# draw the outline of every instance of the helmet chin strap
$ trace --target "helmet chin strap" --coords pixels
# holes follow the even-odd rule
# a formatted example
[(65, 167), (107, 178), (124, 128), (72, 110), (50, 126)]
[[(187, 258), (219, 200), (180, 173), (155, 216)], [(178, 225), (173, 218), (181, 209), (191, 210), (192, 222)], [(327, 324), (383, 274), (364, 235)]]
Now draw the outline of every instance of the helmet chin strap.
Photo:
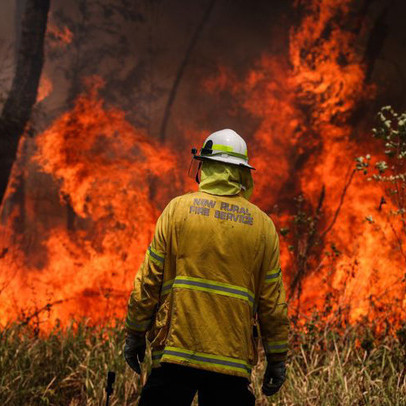
[(200, 162), (196, 172), (195, 181), (196, 179), (197, 184), (200, 184), (199, 176), (198, 176), (200, 168), (201, 168), (202, 162)]

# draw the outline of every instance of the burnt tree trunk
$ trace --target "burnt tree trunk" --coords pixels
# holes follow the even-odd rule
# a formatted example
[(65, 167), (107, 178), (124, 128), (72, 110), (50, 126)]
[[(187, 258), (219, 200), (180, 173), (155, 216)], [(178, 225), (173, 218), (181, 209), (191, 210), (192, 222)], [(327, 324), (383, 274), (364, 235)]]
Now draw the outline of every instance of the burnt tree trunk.
[(22, 18), (21, 34), (15, 74), (13, 79), (12, 86), (4, 105), (0, 120), (0, 203), (3, 200), (13, 164), (15, 160), (20, 137), (23, 133), (31, 115), (32, 108), (36, 101), (39, 82), (44, 60), (44, 43), (50, 0), (27, 0)]

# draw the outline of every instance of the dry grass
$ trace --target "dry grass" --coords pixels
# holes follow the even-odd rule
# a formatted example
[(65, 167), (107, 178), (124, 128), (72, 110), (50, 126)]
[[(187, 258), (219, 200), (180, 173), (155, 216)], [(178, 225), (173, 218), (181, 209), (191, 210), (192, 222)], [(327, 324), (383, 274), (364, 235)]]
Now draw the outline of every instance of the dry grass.
[(263, 366), (259, 365), (257, 373), (254, 378), (254, 385), (258, 405), (324, 405), (332, 406), (375, 405), (379, 406), (388, 405), (406, 405), (406, 350), (402, 335), (397, 338), (388, 336), (381, 340), (375, 340), (368, 330), (353, 327), (338, 334), (328, 330), (318, 331), (308, 334), (300, 331), (296, 332), (296, 342), (291, 352), (288, 367), (288, 378), (282, 391), (271, 399), (267, 399), (260, 394), (260, 388)]
[[(46, 337), (39, 337), (32, 328), (25, 326), (12, 326), (0, 332), (1, 341), (0, 352), (0, 404), (13, 406), (24, 405), (105, 405), (104, 387), (108, 370), (114, 370), (117, 375), (110, 405), (136, 405), (141, 384), (146, 378), (147, 362), (143, 376), (138, 378), (125, 364), (122, 354), (124, 335), (121, 325), (96, 329), (82, 322), (73, 325), (64, 331), (58, 327)], [(406, 405), (406, 367), (405, 328), (396, 336), (390, 335), (378, 337), (362, 325), (343, 329), (338, 332), (313, 323), (310, 327), (292, 330), (292, 347), (288, 364), (288, 379), (280, 393), (269, 399), (260, 395), (260, 388), (264, 365), (261, 361), (253, 372), (252, 386), (257, 396), (257, 405), (341, 405)]]

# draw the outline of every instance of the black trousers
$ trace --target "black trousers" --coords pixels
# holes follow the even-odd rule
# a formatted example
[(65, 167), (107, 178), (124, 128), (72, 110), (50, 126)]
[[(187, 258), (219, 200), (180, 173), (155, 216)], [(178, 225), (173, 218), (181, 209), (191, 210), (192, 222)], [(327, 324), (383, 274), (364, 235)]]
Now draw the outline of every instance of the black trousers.
[(142, 391), (139, 406), (190, 406), (197, 391), (198, 395), (199, 406), (233, 405), (234, 406), (255, 406), (255, 398), (248, 388), (249, 381), (244, 378), (172, 364), (167, 363), (163, 363), (161, 367), (153, 369)]

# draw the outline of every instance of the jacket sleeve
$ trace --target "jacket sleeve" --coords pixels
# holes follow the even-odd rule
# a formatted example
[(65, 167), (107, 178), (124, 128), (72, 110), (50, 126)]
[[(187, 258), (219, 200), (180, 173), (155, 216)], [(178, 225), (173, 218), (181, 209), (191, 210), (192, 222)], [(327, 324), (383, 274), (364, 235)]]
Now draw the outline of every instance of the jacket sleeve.
[(169, 223), (169, 204), (163, 212), (157, 221), (153, 240), (148, 248), (143, 261), (136, 275), (134, 282), (134, 287), (131, 293), (128, 303), (128, 310), (125, 325), (127, 331), (132, 334), (143, 336), (152, 325), (156, 309), (159, 301), (163, 275), (167, 244), (167, 240), (169, 233), (168, 227)]
[(266, 234), (266, 250), (262, 267), (263, 282), (258, 305), (258, 317), (263, 346), (268, 360), (275, 361), (285, 360), (287, 355), (289, 322), (287, 314), (287, 306), (280, 265), (279, 240), (273, 223), (271, 223), (272, 227), (271, 232)]

